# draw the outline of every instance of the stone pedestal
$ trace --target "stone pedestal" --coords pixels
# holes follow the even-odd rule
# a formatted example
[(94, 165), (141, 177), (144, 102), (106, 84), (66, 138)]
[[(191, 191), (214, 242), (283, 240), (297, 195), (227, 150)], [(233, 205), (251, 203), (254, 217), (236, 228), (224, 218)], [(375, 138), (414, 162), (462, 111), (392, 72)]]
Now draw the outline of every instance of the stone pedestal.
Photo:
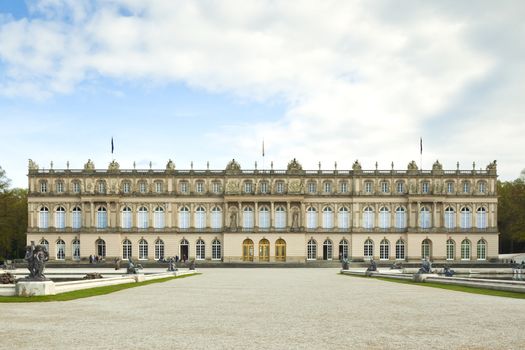
[(55, 295), (55, 283), (52, 281), (18, 281), (16, 284), (16, 296), (34, 296), (51, 295)]

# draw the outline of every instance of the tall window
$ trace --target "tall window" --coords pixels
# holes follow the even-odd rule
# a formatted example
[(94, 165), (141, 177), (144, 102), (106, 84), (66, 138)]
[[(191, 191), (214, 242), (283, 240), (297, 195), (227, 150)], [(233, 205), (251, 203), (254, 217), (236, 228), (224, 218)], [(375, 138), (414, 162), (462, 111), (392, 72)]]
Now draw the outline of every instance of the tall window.
[(183, 181), (183, 182), (180, 183), (180, 192), (183, 194), (187, 194), (189, 192), (188, 189), (188, 183)]
[(74, 181), (73, 183), (72, 181), (72, 192), (76, 194), (80, 193), (80, 183), (78, 181)]
[(159, 181), (155, 182), (155, 192), (158, 193), (162, 193), (163, 191), (163, 183)]
[(211, 228), (215, 230), (218, 230), (222, 228), (222, 213), (220, 208), (219, 207), (215, 207), (212, 209), (211, 222)]
[(64, 191), (64, 183), (61, 181), (57, 181), (56, 184), (56, 192), (59, 193), (63, 193)]
[(431, 259), (431, 241), (428, 239), (426, 239), (422, 241), (421, 248), (421, 255), (422, 259), (427, 258)]
[(244, 185), (244, 192), (249, 194), (252, 193), (253, 189), (253, 186), (251, 182), (245, 182)]
[(383, 239), (380, 243), (380, 260), (388, 260), (389, 258), (389, 241), (385, 239)]
[(461, 228), (464, 229), (470, 229), (471, 227), (471, 212), (469, 208), (467, 207), (463, 207), (461, 210)]
[(62, 239), (58, 239), (56, 243), (56, 259), (59, 260), (64, 260), (65, 258), (65, 243)]
[(259, 242), (259, 261), (269, 261), (269, 255), (270, 245), (268, 240), (263, 238)]
[(270, 213), (268, 207), (264, 206), (259, 208), (259, 228), (264, 229), (269, 229), (270, 227)]
[(349, 256), (348, 251), (348, 242), (346, 239), (342, 239), (339, 243), (339, 258), (342, 259), (348, 259)]
[(40, 242), (40, 245), (44, 246), (47, 252), (49, 252), (49, 243), (46, 239), (42, 239)]
[(196, 183), (196, 192), (199, 193), (204, 193), (204, 182), (200, 181), (199, 181), (197, 182)]
[(243, 261), (253, 261), (254, 255), (254, 245), (252, 240), (250, 239), (245, 239), (243, 242)]
[(143, 207), (139, 207), (137, 215), (138, 215), (137, 220), (137, 225), (139, 229), (144, 229), (148, 228), (148, 211), (146, 207), (142, 206)]
[(123, 182), (123, 187), (122, 189), (124, 194), (129, 194), (131, 191), (131, 186), (130, 182), (126, 181), (127, 182)]
[(386, 229), (390, 228), (391, 224), (390, 223), (391, 219), (390, 218), (390, 213), (389, 209), (385, 207), (381, 207), (380, 210), (379, 215), (380, 213), (379, 222), (380, 220), (379, 224), (381, 229)]
[(307, 260), (316, 260), (317, 258), (317, 244), (315, 240), (314, 239), (310, 239), (307, 244)]
[(154, 211), (154, 228), (157, 229), (163, 229), (165, 226), (165, 213), (163, 208), (159, 206), (160, 207), (156, 207)]
[(451, 239), (449, 238), (446, 243), (446, 259), (449, 260), (454, 260), (455, 258), (455, 242)]
[(101, 194), (105, 194), (106, 192), (106, 185), (105, 181), (99, 181), (98, 184), (98, 193)]
[(139, 260), (147, 260), (148, 258), (148, 244), (146, 240), (145, 239), (141, 239), (139, 242)]
[(286, 243), (283, 239), (279, 238), (281, 239), (276, 240), (275, 245), (275, 260), (278, 261), (286, 261)]
[(212, 260), (219, 260), (222, 258), (221, 249), (221, 243), (216, 237), (212, 242)]
[(367, 181), (364, 183), (365, 193), (372, 193), (372, 183), (371, 181)]
[(124, 229), (130, 229), (132, 226), (132, 209), (126, 206), (122, 209), (121, 218), (121, 227)]
[(212, 189), (213, 193), (217, 194), (220, 193), (220, 182), (216, 181), (212, 183)]
[(275, 209), (275, 228), (278, 229), (282, 229), (286, 228), (286, 211), (284, 207), (282, 206), (277, 206)]
[(72, 211), (72, 228), (75, 229), (80, 229), (82, 225), (82, 213), (80, 207), (74, 207)]
[(396, 183), (396, 189), (397, 193), (403, 193), (405, 192), (404, 187), (404, 182), (400, 181)]
[(280, 194), (284, 193), (284, 182), (282, 181), (278, 181), (276, 184), (276, 192)]
[(202, 239), (198, 239), (196, 243), (196, 259), (199, 260), (204, 260), (205, 258), (205, 244), (203, 240)]
[(39, 229), (48, 229), (49, 225), (49, 211), (47, 207), (42, 207), (39, 212)]
[(147, 192), (147, 185), (145, 181), (140, 181), (139, 184), (139, 192), (143, 194)]
[(446, 183), (447, 189), (447, 193), (450, 194), (454, 193), (454, 183), (452, 182), (448, 182)]
[(243, 228), (246, 229), (253, 229), (254, 225), (254, 221), (253, 210), (251, 207), (247, 206), (243, 208)]
[(347, 207), (341, 207), (340, 209), (339, 207), (338, 218), (338, 228), (344, 230), (349, 228), (349, 211)]
[(369, 260), (373, 258), (373, 242), (371, 239), (367, 239), (364, 243), (364, 258), (365, 260)]
[(80, 260), (80, 240), (78, 239), (74, 239), (72, 243), (72, 256), (73, 260)]
[(363, 213), (363, 228), (368, 229), (372, 229), (374, 226), (374, 212), (372, 208), (370, 207), (365, 207)]
[(323, 242), (323, 260), (332, 260), (333, 254), (333, 245), (331, 240), (327, 239)]
[(308, 192), (311, 193), (316, 193), (316, 183), (312, 182), (309, 182), (308, 185)]
[(381, 183), (381, 192), (384, 193), (388, 193), (389, 191), (389, 189), (388, 182), (384, 181), (382, 182)]
[(463, 193), (469, 193), (470, 191), (470, 183), (468, 181), (464, 181), (463, 184)]
[(189, 227), (189, 218), (190, 216), (188, 207), (183, 206), (185, 207), (180, 208), (179, 213), (179, 228), (182, 229), (188, 229)]
[(58, 229), (64, 229), (65, 227), (65, 209), (62, 207), (57, 207), (55, 213), (55, 228)]
[(99, 229), (106, 229), (107, 227), (107, 211), (105, 207), (99, 207), (97, 210), (97, 223), (96, 227)]
[(164, 256), (165, 248), (164, 241), (160, 239), (157, 239), (155, 242), (155, 252), (154, 259), (157, 260), (163, 260), (165, 255)]
[(123, 248), (122, 253), (122, 258), (126, 260), (132, 257), (132, 244), (130, 240), (129, 239), (125, 239), (123, 242), (122, 247)]
[(428, 194), (430, 191), (430, 186), (429, 182), (425, 182), (427, 181), (423, 182), (422, 183), (422, 193), (424, 194)]
[(405, 229), (407, 225), (406, 222), (407, 222), (406, 217), (406, 213), (405, 208), (401, 207), (397, 207), (399, 208), (396, 208), (396, 220), (395, 225), (397, 229)]
[(404, 260), (405, 258), (405, 253), (406, 249), (404, 240), (400, 239), (396, 241), (396, 260)]
[(315, 208), (313, 207), (309, 207), (307, 210), (307, 229), (313, 229), (317, 228), (317, 212)]
[(477, 209), (477, 228), (483, 229), (487, 228), (487, 212), (485, 208), (483, 207), (481, 207)]
[(106, 255), (106, 244), (104, 240), (100, 239), (98, 239), (95, 243), (96, 247), (97, 255), (103, 257), (107, 256)]
[(455, 210), (451, 207), (447, 207), (445, 210), (445, 228), (450, 229), (454, 229), (456, 225), (455, 224), (455, 217), (456, 215)]
[(464, 260), (470, 260), (471, 252), (471, 243), (468, 239), (464, 239), (461, 243), (461, 259)]
[(331, 193), (332, 191), (332, 186), (331, 182), (325, 182), (324, 185), (324, 192), (327, 193)]
[(348, 183), (345, 181), (344, 181), (340, 183), (340, 192), (343, 193), (347, 193), (348, 191)]
[(47, 181), (41, 181), (40, 184), (40, 192), (43, 193), (47, 193), (48, 190)]
[(260, 182), (260, 193), (265, 194), (269, 193), (268, 192), (268, 182), (264, 181)]
[(420, 210), (420, 228), (425, 229), (426, 229), (430, 228), (430, 212), (428, 208), (426, 207), (422, 207)]
[(478, 187), (479, 194), (480, 193), (486, 193), (486, 183), (482, 181), (483, 182), (479, 182)]
[(477, 259), (480, 260), (486, 260), (486, 252), (487, 248), (486, 247), (487, 245), (485, 240), (484, 239), (480, 239), (477, 243)]
[(196, 208), (195, 217), (195, 228), (198, 229), (204, 229), (206, 226), (206, 211), (204, 207), (200, 206)]
[(332, 229), (334, 225), (333, 224), (333, 212), (332, 208), (328, 207), (325, 207), (323, 210), (323, 228), (326, 229)]

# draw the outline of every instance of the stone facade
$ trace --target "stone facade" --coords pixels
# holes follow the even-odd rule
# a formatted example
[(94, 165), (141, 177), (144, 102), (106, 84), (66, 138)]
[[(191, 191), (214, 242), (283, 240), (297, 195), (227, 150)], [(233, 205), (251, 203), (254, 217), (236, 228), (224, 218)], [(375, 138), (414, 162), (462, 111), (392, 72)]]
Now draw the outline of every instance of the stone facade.
[(115, 160), (105, 170), (97, 169), (90, 159), (81, 170), (41, 170), (33, 160), (29, 164), (28, 231), (26, 240), (49, 245), (50, 259), (78, 260), (94, 255), (125, 258), (129, 255), (140, 260), (152, 260), (176, 255), (190, 259), (231, 262), (247, 261), (260, 262), (307, 262), (317, 260), (336, 260), (344, 256), (356, 261), (368, 259), (418, 261), (427, 254), (434, 261), (464, 262), (496, 259), (498, 252), (496, 162), (481, 170), (445, 170), (437, 160), (431, 170), (420, 170), (413, 161), (403, 170), (363, 170), (357, 160), (351, 170), (303, 170), (299, 162), (293, 159), (285, 170), (243, 170), (234, 159), (223, 170), (178, 170), (170, 159), (165, 169), (123, 170)]

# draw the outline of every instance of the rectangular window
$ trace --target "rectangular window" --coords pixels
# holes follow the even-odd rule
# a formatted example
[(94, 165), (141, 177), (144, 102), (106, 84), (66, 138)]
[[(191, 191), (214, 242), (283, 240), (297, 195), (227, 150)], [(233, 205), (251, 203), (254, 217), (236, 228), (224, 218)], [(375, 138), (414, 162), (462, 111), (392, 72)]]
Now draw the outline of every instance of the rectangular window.
[(162, 193), (163, 188), (162, 184), (163, 186), (162, 182), (157, 182), (156, 181), (155, 186), (156, 193)]
[(284, 193), (284, 182), (280, 181), (278, 183), (277, 181), (276, 189), (277, 193), (281, 194)]
[(428, 194), (429, 192), (430, 185), (429, 182), (423, 182), (422, 185), (422, 193), (424, 194)]
[(40, 183), (40, 192), (42, 193), (46, 193), (47, 191), (47, 182), (44, 181)]
[(470, 191), (470, 186), (469, 182), (464, 182), (463, 185), (463, 192), (465, 193), (469, 193)]
[(260, 187), (260, 191), (262, 194), (266, 194), (268, 191), (268, 183), (266, 182), (261, 182)]
[(196, 185), (196, 192), (199, 193), (203, 193), (204, 191), (204, 183), (202, 182), (197, 182)]
[(343, 193), (347, 193), (348, 191), (348, 184), (345, 182), (341, 182), (340, 187), (340, 192)]
[(327, 182), (325, 182), (324, 185), (324, 192), (326, 193), (330, 193), (331, 191), (331, 183)]
[(398, 182), (396, 187), (397, 187), (396, 189), (398, 193), (404, 193), (404, 183), (402, 182)]
[(447, 193), (452, 194), (454, 191), (454, 184), (452, 182), (448, 182), (447, 185)]
[(140, 182), (139, 185), (139, 192), (142, 193), (146, 193), (146, 183), (144, 182)]
[(365, 193), (372, 193), (372, 182), (368, 181), (366, 182), (365, 183)]
[(74, 193), (80, 193), (80, 183), (78, 182), (73, 182), (73, 187), (72, 189)]
[(99, 182), (98, 191), (100, 194), (104, 194), (106, 191), (105, 183), (103, 182)]
[(59, 193), (63, 193), (64, 189), (63, 186), (64, 188), (63, 182), (57, 182), (56, 187), (56, 192)]
[(316, 191), (316, 184), (312, 182), (308, 184), (308, 192), (311, 193), (315, 193)]
[(389, 187), (387, 182), (382, 182), (381, 185), (381, 191), (384, 193), (388, 193), (389, 191)]
[(123, 185), (123, 192), (127, 194), (130, 193), (130, 183), (126, 182)]
[(213, 182), (212, 185), (212, 191), (215, 193), (220, 193), (220, 183), (218, 182)]
[(250, 182), (246, 182), (244, 188), (245, 186), (245, 193), (252, 193), (252, 183)]
[(181, 182), (180, 185), (180, 189), (181, 193), (187, 193), (188, 191), (188, 183), (186, 182)]
[(479, 185), (479, 192), (481, 193), (485, 193), (486, 191), (486, 184), (484, 182), (480, 182)]

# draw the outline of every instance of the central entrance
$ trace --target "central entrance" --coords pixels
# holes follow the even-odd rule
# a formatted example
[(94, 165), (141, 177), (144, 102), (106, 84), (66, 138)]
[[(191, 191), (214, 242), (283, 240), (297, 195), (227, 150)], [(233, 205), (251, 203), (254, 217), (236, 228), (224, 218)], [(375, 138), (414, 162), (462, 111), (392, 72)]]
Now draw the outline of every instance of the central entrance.
[(275, 260), (278, 261), (286, 261), (286, 242), (282, 239), (278, 239), (275, 244)]
[(270, 261), (269, 260), (269, 251), (270, 245), (268, 240), (266, 239), (261, 239), (259, 243), (259, 261), (266, 262)]
[(250, 239), (245, 239), (243, 242), (243, 255), (242, 257), (243, 261), (253, 261), (254, 255), (254, 244), (252, 240)]

